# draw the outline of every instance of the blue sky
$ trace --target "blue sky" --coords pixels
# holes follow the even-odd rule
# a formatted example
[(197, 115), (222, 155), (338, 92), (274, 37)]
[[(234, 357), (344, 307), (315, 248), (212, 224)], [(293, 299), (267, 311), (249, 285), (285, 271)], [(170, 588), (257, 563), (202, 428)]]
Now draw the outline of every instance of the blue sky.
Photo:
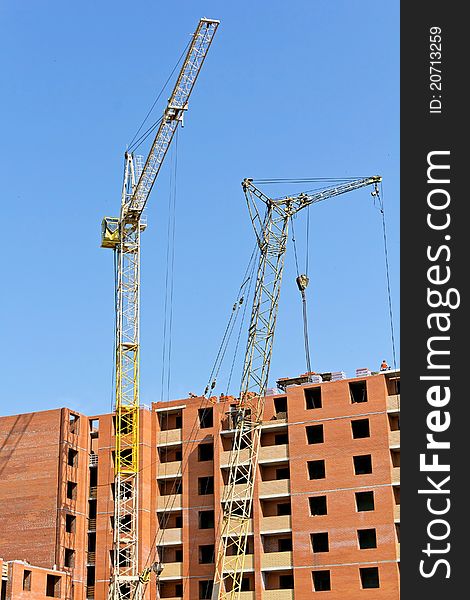
[[(1, 100), (1, 158), (4, 176), (2, 293), (0, 299), (3, 373), (0, 400), (2, 415), (67, 406), (91, 415), (110, 411), (113, 391), (113, 253), (99, 248), (101, 218), (118, 214), (124, 152), (202, 16), (220, 19), (221, 25), (193, 93), (186, 121), (155, 185), (147, 208), (148, 227), (142, 238), (142, 403), (203, 392), (255, 241), (240, 184), (242, 178), (302, 178), (383, 175), (397, 362), (399, 351), (399, 3), (363, 1), (222, 2), (181, 1), (176, 9), (162, 3), (141, 0), (137, 10), (122, 1), (79, 2), (1, 2), (0, 11), (3, 27), (0, 56), (3, 85)], [(310, 224), (308, 305), (313, 369), (317, 372), (343, 370), (352, 377), (357, 367), (378, 368), (382, 359), (392, 360), (381, 216), (366, 188), (310, 208)], [(270, 380), (305, 372), (300, 298), (295, 283), (295, 263), (291, 241), (287, 256)], [(176, 195), (170, 380), (161, 387), (168, 218), (176, 169)], [(301, 215), (295, 222), (300, 264), (305, 264), (306, 215)], [(231, 392), (238, 391), (241, 352), (233, 376)], [(221, 373), (221, 392), (230, 368), (231, 350)], [(164, 103), (159, 102), (153, 120), (159, 117)], [(292, 185), (285, 193), (304, 191)], [(277, 196), (275, 185), (264, 190)], [(240, 342), (244, 350), (246, 326)]]

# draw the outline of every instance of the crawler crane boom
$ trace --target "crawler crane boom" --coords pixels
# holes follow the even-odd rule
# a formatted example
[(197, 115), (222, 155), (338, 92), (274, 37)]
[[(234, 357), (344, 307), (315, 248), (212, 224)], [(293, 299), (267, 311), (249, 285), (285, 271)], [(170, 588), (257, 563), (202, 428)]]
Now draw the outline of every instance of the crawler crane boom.
[(114, 249), (116, 257), (116, 330), (115, 335), (116, 355), (115, 359), (116, 377), (115, 402), (115, 470), (113, 558), (108, 598), (112, 600), (138, 600), (143, 597), (152, 569), (148, 567), (139, 572), (142, 568), (138, 545), (139, 487), (139, 320), (140, 298), (140, 235), (145, 227), (142, 214), (174, 134), (188, 107), (189, 98), (220, 21), (202, 18), (194, 33), (176, 83), (160, 122), (158, 130), (143, 168), (131, 154), (126, 152), (124, 179), (119, 218), (104, 218), (102, 226), (102, 247)]
[[(216, 566), (212, 596), (212, 600), (238, 600), (240, 596), (253, 501), (253, 492), (257, 470), (260, 433), (273, 344), (290, 219), (298, 212), (309, 205), (370, 185), (375, 186), (374, 195), (381, 177), (376, 176), (354, 180), (310, 194), (301, 194), (272, 200), (252, 184), (252, 180), (246, 178), (242, 183), (259, 248), (260, 254), (245, 357), (238, 406), (230, 415), (234, 432), (233, 445), (229, 461), (229, 475), (223, 498), (223, 514), (216, 559)], [(259, 212), (256, 199), (264, 202), (266, 210), (263, 218)]]

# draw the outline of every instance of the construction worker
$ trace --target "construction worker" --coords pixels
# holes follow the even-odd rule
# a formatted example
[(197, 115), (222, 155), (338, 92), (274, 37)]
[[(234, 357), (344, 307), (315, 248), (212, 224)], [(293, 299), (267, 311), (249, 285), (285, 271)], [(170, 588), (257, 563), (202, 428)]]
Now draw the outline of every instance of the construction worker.
[(380, 367), (380, 371), (384, 371), (389, 369), (390, 368), (384, 359)]

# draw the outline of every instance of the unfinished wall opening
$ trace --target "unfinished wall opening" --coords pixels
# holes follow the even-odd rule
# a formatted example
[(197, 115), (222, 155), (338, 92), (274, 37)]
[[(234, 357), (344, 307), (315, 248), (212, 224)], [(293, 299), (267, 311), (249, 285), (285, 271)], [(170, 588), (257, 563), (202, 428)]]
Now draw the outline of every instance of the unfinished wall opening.
[(260, 469), (261, 481), (266, 481), (285, 480), (290, 478), (290, 471), (288, 462), (283, 464), (271, 465), (272, 464), (260, 465)]
[(86, 598), (95, 598), (95, 577), (96, 579), (95, 570), (95, 566), (87, 566), (86, 573)]
[(215, 519), (214, 514), (214, 510), (207, 510), (203, 511), (199, 511), (198, 516), (199, 525), (199, 529), (213, 529), (214, 527)]
[(212, 595), (213, 584), (213, 580), (201, 580), (203, 581), (199, 581), (199, 600), (210, 600)]
[(183, 595), (183, 584), (178, 582), (170, 581), (162, 581), (159, 583), (158, 596), (161, 598), (181, 598)]
[(7, 584), (7, 580), (2, 578), (0, 578), (0, 600), (6, 600)]
[(312, 573), (313, 585), (314, 591), (331, 591), (331, 579), (329, 570), (323, 570), (321, 571), (313, 571)]
[(75, 564), (75, 552), (74, 550), (69, 548), (65, 548), (64, 553), (64, 566), (67, 568), (73, 568)]
[(354, 467), (354, 471), (356, 475), (368, 474), (372, 473), (372, 458), (370, 454), (366, 455), (362, 455), (354, 456), (353, 459)]
[(377, 548), (376, 530), (372, 528), (370, 529), (362, 529), (357, 531), (358, 542), (360, 550), (361, 549)]
[(69, 413), (69, 429), (70, 433), (78, 434), (79, 432), (79, 415), (73, 413)]
[(76, 529), (76, 518), (73, 514), (66, 513), (65, 518), (65, 529), (67, 533), (75, 533)]
[(370, 437), (370, 431), (369, 418), (361, 419), (351, 421), (352, 435), (353, 439), (367, 438)]
[(198, 477), (198, 495), (212, 495), (214, 492), (214, 476), (207, 476), (205, 477)]
[(391, 414), (388, 415), (389, 427), (390, 431), (399, 431), (400, 429), (400, 419), (399, 415)]
[(98, 418), (93, 418), (95, 419), (89, 419), (90, 436), (93, 438), (97, 438), (99, 434), (99, 427), (100, 423)]
[(279, 575), (279, 589), (294, 589), (294, 578), (293, 574), (281, 574), (283, 575)]
[(198, 410), (199, 425), (201, 429), (205, 428), (209, 428), (213, 427), (213, 407), (206, 407)]
[(321, 459), (321, 460), (308, 461), (307, 464), (309, 479), (311, 480), (318, 479), (322, 479), (326, 477), (326, 473), (325, 460)]
[(308, 444), (318, 444), (324, 442), (324, 429), (322, 423), (317, 425), (307, 426), (306, 429), (307, 440)]
[(67, 499), (74, 500), (78, 499), (77, 498), (77, 483), (69, 481), (67, 481), (66, 490)]
[(312, 551), (315, 553), (329, 552), (329, 537), (328, 532), (319, 532), (315, 533), (310, 534)]
[(68, 466), (73, 467), (77, 467), (78, 465), (78, 451), (74, 449), (70, 448), (69, 448), (67, 452), (67, 462)]
[(395, 523), (395, 528), (397, 540), (398, 543), (400, 543), (400, 523)]
[(32, 572), (29, 570), (24, 569), (23, 574), (23, 582), (22, 589), (25, 591), (31, 591), (31, 588)]
[(360, 568), (360, 574), (361, 584), (363, 589), (374, 588), (380, 588), (379, 576), (379, 572), (377, 567), (368, 567), (366, 568)]
[[(226, 556), (234, 556), (238, 554), (238, 541), (234, 538), (229, 538), (227, 542), (227, 547)], [(245, 539), (245, 544), (244, 548), (245, 550), (245, 554), (253, 554), (254, 544), (253, 538), (254, 537), (250, 536)]]
[(287, 429), (286, 425), (286, 430), (281, 432), (265, 431), (261, 431), (260, 444), (263, 447), (276, 446), (283, 445), (287, 445), (289, 440)]
[(400, 393), (400, 377), (386, 377), (386, 382), (388, 395), (399, 395)]
[(61, 591), (61, 578), (62, 577), (50, 574), (47, 574), (46, 579), (46, 596), (59, 598)]
[(278, 398), (274, 398), (274, 411), (276, 415), (277, 418), (280, 419), (287, 418), (288, 408), (287, 397), (276, 397)]
[(309, 497), (309, 501), (310, 515), (314, 516), (327, 515), (327, 498), (325, 494), (320, 496)]
[(183, 517), (181, 512), (176, 511), (169, 513), (160, 512), (162, 513), (157, 513), (159, 528), (163, 529), (167, 529), (182, 528), (183, 524)]
[(365, 491), (363, 492), (356, 492), (355, 494), (356, 506), (357, 512), (369, 511), (373, 511), (375, 509), (374, 496), (374, 491)]
[(358, 403), (367, 402), (367, 390), (366, 381), (360, 381), (358, 382), (350, 382), (349, 387), (350, 399), (351, 403)]
[(214, 456), (214, 447), (212, 442), (208, 443), (202, 443), (198, 445), (198, 461), (201, 462), (208, 461), (212, 461)]
[(320, 387), (313, 387), (309, 388), (305, 388), (304, 391), (305, 402), (305, 406), (307, 410), (316, 409), (322, 408), (322, 396)]
[(159, 546), (158, 549), (158, 555), (162, 563), (178, 563), (183, 562), (183, 549), (179, 546)]
[(211, 564), (214, 562), (215, 552), (215, 547), (213, 543), (208, 545), (199, 545), (199, 564)]

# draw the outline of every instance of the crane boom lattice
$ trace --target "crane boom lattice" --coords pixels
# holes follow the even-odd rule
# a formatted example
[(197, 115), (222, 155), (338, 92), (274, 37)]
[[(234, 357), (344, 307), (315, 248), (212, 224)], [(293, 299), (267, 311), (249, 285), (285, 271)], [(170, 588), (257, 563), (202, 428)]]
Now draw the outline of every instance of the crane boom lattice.
[(139, 554), (138, 526), (139, 504), (139, 366), (140, 338), (139, 334), (140, 290), (140, 236), (146, 225), (142, 214), (175, 132), (188, 106), (188, 101), (220, 21), (205, 19), (200, 20), (192, 39), (172, 93), (162, 116), (159, 127), (146, 160), (142, 167), (140, 158), (126, 152), (120, 216), (116, 218), (104, 218), (102, 226), (102, 247), (111, 248), (116, 252), (116, 296), (115, 367), (116, 371), (115, 408), (115, 466), (113, 558), (108, 598), (112, 600), (139, 600), (143, 598), (152, 569), (148, 567), (142, 568), (142, 558)]
[[(245, 559), (252, 515), (253, 495), (257, 469), (261, 427), (273, 345), (287, 242), (289, 222), (292, 216), (306, 206), (369, 185), (377, 185), (382, 179), (378, 176), (355, 180), (310, 194), (305, 193), (273, 200), (253, 185), (252, 180), (246, 179), (242, 182), (254, 230), (257, 238), (260, 254), (239, 398), (237, 408), (229, 413), (234, 431), (233, 445), (229, 460), (229, 475), (223, 498), (223, 511), (216, 560), (212, 600), (240, 600)], [(265, 216), (261, 217), (255, 199), (261, 200), (266, 206)]]

